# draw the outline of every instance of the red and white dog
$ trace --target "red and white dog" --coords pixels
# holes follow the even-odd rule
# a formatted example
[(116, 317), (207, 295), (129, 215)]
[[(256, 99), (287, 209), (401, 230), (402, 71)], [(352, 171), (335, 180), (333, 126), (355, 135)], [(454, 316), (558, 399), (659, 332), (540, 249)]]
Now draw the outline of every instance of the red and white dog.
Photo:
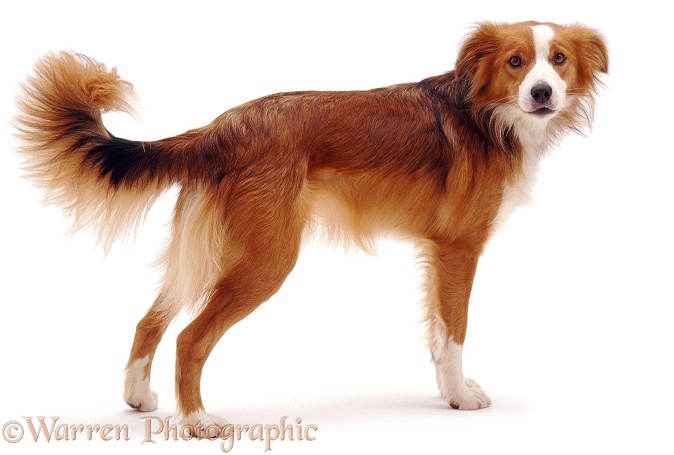
[(455, 409), (479, 409), (490, 405), (490, 400), (475, 381), (463, 377), (462, 358), (469, 298), (478, 259), (489, 237), (528, 196), (541, 155), (563, 134), (590, 126), (598, 78), (608, 70), (607, 47), (601, 35), (586, 26), (529, 22), (512, 24), (482, 23), (464, 40), (454, 71), (418, 82), (365, 91), (280, 93), (252, 101), (227, 111), (209, 125), (171, 138), (146, 143), (116, 138), (103, 126), (101, 112), (108, 110), (130, 111), (131, 85), (95, 61), (67, 52), (48, 55), (38, 62), (17, 100), (22, 113), (16, 120), (26, 164), (33, 179), (48, 190), (48, 202), (60, 204), (75, 218), (75, 228), (95, 225), (105, 246), (134, 227), (159, 195), (172, 184), (180, 187), (172, 225), (172, 240), (163, 255), (166, 274), (157, 299), (138, 325), (126, 371), (124, 400), (135, 409), (149, 412), (157, 408), (157, 396), (150, 388), (150, 370), (155, 350), (166, 328), (182, 308), (191, 307), (197, 315), (178, 337), (175, 374), (178, 411), (186, 424), (224, 424), (222, 419), (205, 413), (200, 394), (200, 378), (205, 361), (222, 335), (277, 291), (296, 262), (304, 236), (320, 224), (331, 235), (364, 247), (378, 235), (393, 235), (416, 243), (427, 271), (427, 318), (430, 348), (442, 397)]

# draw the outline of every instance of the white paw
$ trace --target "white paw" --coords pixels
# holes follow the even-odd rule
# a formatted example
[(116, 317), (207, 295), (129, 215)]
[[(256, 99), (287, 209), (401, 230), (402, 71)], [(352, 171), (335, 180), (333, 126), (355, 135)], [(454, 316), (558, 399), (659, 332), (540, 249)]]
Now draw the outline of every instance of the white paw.
[(137, 390), (133, 391), (129, 391), (125, 390), (124, 397), (124, 401), (132, 408), (144, 412), (148, 412), (156, 410), (158, 406), (158, 397), (157, 393), (149, 389), (149, 386), (146, 391), (141, 391)]
[(150, 389), (150, 382), (145, 373), (145, 367), (149, 359), (146, 358), (137, 360), (127, 368), (123, 399), (130, 407), (143, 412), (148, 412), (156, 410), (158, 405), (158, 395)]
[(218, 416), (206, 413), (206, 412), (202, 410), (200, 411), (191, 413), (185, 416), (183, 415), (180, 420), (181, 425), (188, 428), (190, 434), (194, 437), (198, 439), (217, 437), (217, 435), (221, 434), (224, 428), (230, 425), (228, 421)]
[(443, 396), (448, 402), (453, 409), (466, 410), (475, 410), (485, 408), (491, 405), (491, 401), (488, 396), (474, 380), (466, 378), (463, 384), (453, 387), (449, 390), (442, 388), (440, 390)]
[(462, 357), (463, 345), (455, 343), (452, 337), (446, 337), (446, 329), (437, 322), (435, 336), (431, 348), (431, 352), (436, 371), (436, 380), (440, 393), (453, 409), (472, 410), (485, 408), (491, 405), (491, 401), (487, 395), (473, 379), (464, 378), (462, 367)]

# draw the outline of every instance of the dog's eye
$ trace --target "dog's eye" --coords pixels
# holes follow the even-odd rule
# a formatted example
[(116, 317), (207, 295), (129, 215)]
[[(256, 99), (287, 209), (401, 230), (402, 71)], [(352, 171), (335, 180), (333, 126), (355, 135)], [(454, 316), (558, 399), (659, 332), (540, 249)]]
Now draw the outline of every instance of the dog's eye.
[(509, 60), (509, 65), (514, 68), (520, 67), (522, 65), (522, 61), (520, 57), (518, 56), (512, 56)]
[(556, 53), (553, 59), (555, 64), (559, 65), (563, 64), (566, 60), (566, 56), (564, 54), (560, 53)]

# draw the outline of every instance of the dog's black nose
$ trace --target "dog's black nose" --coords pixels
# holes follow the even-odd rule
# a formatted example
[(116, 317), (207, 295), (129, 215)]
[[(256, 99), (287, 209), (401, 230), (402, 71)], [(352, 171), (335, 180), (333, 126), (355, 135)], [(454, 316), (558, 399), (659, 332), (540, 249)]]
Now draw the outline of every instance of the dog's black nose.
[(535, 102), (543, 104), (550, 100), (552, 93), (552, 89), (550, 85), (546, 84), (536, 84), (531, 90), (531, 95)]

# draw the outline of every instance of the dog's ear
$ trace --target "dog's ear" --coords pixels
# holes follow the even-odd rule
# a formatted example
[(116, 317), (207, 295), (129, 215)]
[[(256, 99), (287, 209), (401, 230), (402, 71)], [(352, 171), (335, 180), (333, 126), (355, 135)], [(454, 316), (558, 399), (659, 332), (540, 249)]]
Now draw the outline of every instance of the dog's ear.
[(457, 77), (462, 77), (470, 75), (474, 75), (477, 71), (480, 63), (484, 57), (493, 53), (498, 49), (498, 43), (496, 38), (497, 32), (497, 24), (490, 22), (482, 22), (477, 24), (472, 31), (464, 37), (458, 56), (455, 68)]
[(498, 34), (498, 24), (491, 22), (482, 22), (477, 24), (473, 30), (463, 40), (457, 59), (455, 69), (456, 78), (462, 83), (463, 87), (467, 88), (466, 100), (471, 102), (484, 85), (489, 81), (489, 66), (485, 59), (499, 50)]
[(608, 47), (605, 38), (599, 32), (595, 30), (580, 24), (576, 24), (571, 27), (574, 32), (574, 35), (579, 42), (580, 48), (591, 65), (595, 72), (608, 73), (609, 67)]
[(564, 33), (573, 44), (577, 61), (584, 63), (577, 65), (578, 76), (579, 80), (591, 83), (599, 83), (599, 75), (608, 73), (609, 65), (608, 47), (605, 38), (597, 31), (591, 28), (581, 24), (574, 24), (565, 27)]

